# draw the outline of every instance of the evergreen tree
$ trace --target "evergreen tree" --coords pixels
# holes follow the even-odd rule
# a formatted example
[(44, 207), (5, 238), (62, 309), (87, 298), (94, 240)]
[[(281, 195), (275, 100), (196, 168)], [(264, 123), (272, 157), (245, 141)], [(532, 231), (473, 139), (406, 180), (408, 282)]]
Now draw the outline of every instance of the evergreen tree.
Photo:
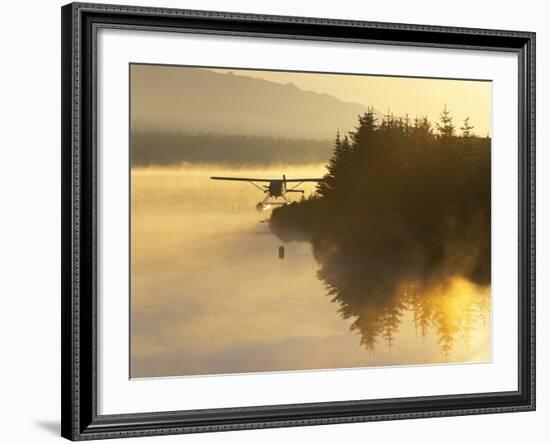
[(317, 192), (324, 197), (328, 197), (335, 190), (345, 177), (345, 164), (350, 162), (348, 160), (351, 151), (348, 137), (346, 136), (342, 139), (338, 130), (336, 134), (333, 153), (331, 158), (327, 167), (327, 173), (325, 176), (323, 181), (318, 183), (317, 188)]
[(388, 108), (387, 112), (383, 117), (380, 127), (381, 130), (390, 130), (390, 129), (394, 128), (395, 124), (393, 113), (391, 113), (389, 108)]
[(365, 112), (361, 118), (360, 116), (360, 127), (364, 129), (364, 130), (373, 131), (376, 129), (376, 120), (373, 107), (368, 107), (366, 114)]
[(462, 132), (461, 136), (465, 138), (469, 138), (473, 136), (472, 131), (470, 131), (474, 129), (474, 126), (470, 125), (469, 121), (469, 117), (466, 117), (464, 121), (463, 122), (463, 126), (461, 127), (460, 128)]
[(414, 121), (413, 134), (415, 136), (418, 138), (427, 138), (431, 136), (433, 132), (431, 125), (426, 115), (421, 118), (416, 117)]
[(433, 132), (431, 124), (426, 116), (421, 118), (415, 117), (413, 126), (410, 131), (410, 135), (412, 139), (412, 146), (415, 150), (415, 152), (423, 151), (433, 140)]
[(355, 127), (355, 131), (349, 133), (351, 140), (355, 146), (359, 146), (363, 145), (365, 141), (377, 128), (376, 120), (373, 107), (369, 107), (366, 113), (358, 116), (359, 126)]
[(475, 141), (473, 136), (472, 129), (475, 127), (469, 123), (469, 117), (466, 117), (463, 122), (463, 126), (460, 128), (462, 132), (461, 136), (463, 140), (462, 141), (464, 148), (464, 154), (466, 161), (464, 176), (464, 180), (471, 180), (475, 177), (475, 173), (479, 165), (479, 161), (478, 151), (475, 146)]
[(440, 134), (440, 136), (445, 138), (449, 137), (453, 137), (455, 134), (455, 127), (452, 123), (452, 118), (449, 109), (448, 111), (445, 103), (444, 109), (440, 115), (440, 122), (435, 124)]
[(403, 118), (403, 127), (405, 136), (409, 137), (412, 133), (412, 128), (410, 120), (408, 113), (405, 116), (404, 120)]

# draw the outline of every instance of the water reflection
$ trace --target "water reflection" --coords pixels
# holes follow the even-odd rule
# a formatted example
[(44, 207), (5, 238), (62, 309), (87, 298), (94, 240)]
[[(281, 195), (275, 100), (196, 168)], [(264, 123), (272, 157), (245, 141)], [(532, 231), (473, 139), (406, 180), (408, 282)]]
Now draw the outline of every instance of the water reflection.
[(372, 285), (365, 278), (365, 274), (348, 268), (344, 274), (339, 267), (334, 268), (324, 265), (318, 273), (319, 278), (324, 281), (331, 300), (339, 305), (338, 311), (344, 319), (353, 319), (350, 329), (360, 334), (360, 344), (373, 353), (381, 341), (392, 347), (406, 313), (411, 313), (415, 328), (424, 338), (432, 331), (447, 361), (455, 340), (459, 335), (468, 347), (473, 333), (478, 323), (487, 324), (490, 313), (490, 291), (488, 287), (480, 287), (463, 278), (455, 277), (439, 285), (427, 286), (421, 283), (401, 284), (392, 292), (388, 293), (372, 291)]
[(368, 236), (363, 239), (353, 239), (349, 242), (335, 241), (313, 242), (313, 253), (320, 267), (317, 273), (318, 278), (323, 282), (330, 300), (337, 305), (339, 314), (344, 318), (352, 321), (350, 329), (360, 335), (360, 344), (372, 354), (382, 344), (390, 347), (395, 344), (397, 335), (402, 328), (403, 319), (407, 316), (411, 317), (415, 330), (425, 339), (429, 334), (435, 338), (445, 362), (450, 359), (457, 338), (461, 339), (463, 348), (470, 347), (475, 330), (482, 326), (490, 338), (489, 320), (491, 311), (490, 284), (486, 278), (475, 282), (469, 278), (470, 260), (462, 249), (455, 252), (457, 258), (462, 255), (460, 262), (453, 260), (454, 267), (446, 263), (425, 270), (420, 260), (414, 260), (415, 254), (391, 251), (391, 246), (384, 245), (382, 240), (374, 240), (377, 236)]
[[(367, 264), (355, 261), (345, 264), (345, 251), (294, 240), (282, 243), (262, 221), (269, 215), (256, 213), (257, 192), (246, 184), (238, 188), (231, 184), (213, 183), (207, 178), (213, 174), (278, 176), (282, 167), (229, 171), (213, 166), (183, 168), (135, 168), (132, 172), (131, 343), (131, 376), (142, 377), (339, 368), (455, 362), (479, 362), (491, 359), (489, 288), (453, 277), (439, 283), (424, 283), (419, 279), (403, 279), (400, 287), (388, 291), (367, 282)], [(287, 175), (313, 177), (323, 172), (322, 164), (283, 170)], [(284, 248), (284, 261), (278, 254), (282, 244)]]

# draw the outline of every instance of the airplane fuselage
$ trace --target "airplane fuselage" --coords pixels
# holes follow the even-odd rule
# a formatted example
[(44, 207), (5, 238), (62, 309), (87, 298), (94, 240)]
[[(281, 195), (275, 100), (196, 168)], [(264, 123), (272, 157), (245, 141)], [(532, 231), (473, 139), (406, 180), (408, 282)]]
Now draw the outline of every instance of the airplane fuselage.
[(284, 185), (282, 180), (274, 180), (276, 181), (271, 181), (269, 184), (268, 191), (269, 195), (275, 197), (279, 197), (283, 195), (284, 191)]

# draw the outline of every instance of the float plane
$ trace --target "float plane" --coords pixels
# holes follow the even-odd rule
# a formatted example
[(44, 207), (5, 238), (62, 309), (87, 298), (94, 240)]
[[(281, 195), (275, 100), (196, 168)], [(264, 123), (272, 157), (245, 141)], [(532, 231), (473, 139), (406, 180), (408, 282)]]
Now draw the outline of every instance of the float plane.
[[(286, 196), (287, 193), (304, 193), (306, 190), (297, 189), (302, 183), (309, 182), (319, 182), (324, 180), (321, 178), (309, 178), (287, 179), (285, 175), (283, 174), (281, 179), (254, 178), (238, 177), (224, 177), (214, 176), (210, 178), (213, 180), (238, 181), (247, 182), (254, 186), (267, 195), (265, 197), (261, 202), (257, 203), (256, 208), (259, 212), (268, 209), (274, 205), (285, 205), (291, 203)], [(290, 188), (286, 184), (292, 184)], [(276, 200), (280, 198), (282, 201)]]

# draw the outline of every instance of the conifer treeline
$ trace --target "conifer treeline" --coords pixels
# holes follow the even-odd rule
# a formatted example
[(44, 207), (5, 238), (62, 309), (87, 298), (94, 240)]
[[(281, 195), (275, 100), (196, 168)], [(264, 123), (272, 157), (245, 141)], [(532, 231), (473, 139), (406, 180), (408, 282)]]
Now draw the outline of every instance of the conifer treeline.
[[(384, 193), (391, 193), (390, 197), (398, 199), (411, 192), (429, 194), (432, 198), (437, 190), (430, 192), (417, 183), (410, 183), (421, 179), (427, 185), (431, 184), (448, 193), (446, 201), (456, 197), (463, 201), (469, 191), (488, 191), (482, 184), (490, 180), (490, 139), (475, 137), (472, 132), (474, 128), (466, 117), (458, 135), (449, 112), (445, 106), (438, 122), (433, 126), (427, 117), (415, 118), (413, 122), (407, 117), (396, 117), (388, 113), (378, 125), (372, 109), (358, 118), (360, 125), (343, 137), (337, 131), (332, 157), (327, 167), (328, 172), (317, 190), (321, 197), (325, 197), (344, 207), (360, 193), (368, 195), (378, 201), (387, 194), (372, 193), (383, 184)], [(375, 180), (384, 180), (382, 184)]]
[(225, 164), (240, 167), (245, 165), (294, 164), (323, 163), (331, 152), (331, 143), (330, 139), (324, 140), (296, 139), (280, 137), (236, 135), (212, 133), (208, 134), (194, 133), (169, 133), (154, 131), (133, 131), (131, 135), (131, 158), (133, 166), (170, 165), (178, 165), (184, 162)]
[(445, 108), (435, 126), (426, 118), (395, 117), (388, 113), (381, 122), (377, 122), (372, 109), (359, 117), (357, 127), (346, 135), (336, 134), (333, 153), (323, 182), (319, 184), (315, 195), (296, 203), (273, 210), (270, 222), (271, 230), (283, 239), (306, 238), (312, 242), (315, 254), (321, 266), (319, 277), (324, 281), (333, 300), (339, 303), (343, 317), (358, 316), (353, 328), (361, 331), (364, 343), (372, 344), (377, 335), (387, 335), (388, 313), (395, 313), (394, 322), (404, 308), (399, 289), (413, 282), (418, 291), (443, 284), (455, 277), (461, 277), (479, 286), (490, 285), (491, 210), (490, 187), (491, 139), (473, 136), (473, 127), (467, 118), (458, 130), (453, 123), (451, 113)]

